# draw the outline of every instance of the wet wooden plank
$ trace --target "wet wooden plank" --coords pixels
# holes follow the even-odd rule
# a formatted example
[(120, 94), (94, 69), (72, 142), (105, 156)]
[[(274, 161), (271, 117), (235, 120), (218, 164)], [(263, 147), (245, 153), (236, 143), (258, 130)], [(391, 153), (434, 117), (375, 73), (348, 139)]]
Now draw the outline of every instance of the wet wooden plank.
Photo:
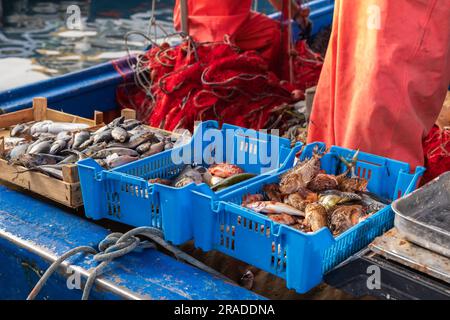
[(30, 109), (26, 109), (14, 112), (1, 115), (0, 116), (0, 128), (4, 128), (5, 129), (15, 125), (19, 123), (24, 123), (28, 122), (33, 121), (34, 117), (34, 112), (32, 108), (28, 108)]
[(9, 165), (6, 160), (0, 159), (0, 183), (2, 180), (16, 186), (35, 193), (59, 203), (74, 208), (82, 206), (81, 193), (79, 182), (73, 183), (68, 183), (48, 176), (42, 173), (33, 171), (27, 171), (25, 167)]

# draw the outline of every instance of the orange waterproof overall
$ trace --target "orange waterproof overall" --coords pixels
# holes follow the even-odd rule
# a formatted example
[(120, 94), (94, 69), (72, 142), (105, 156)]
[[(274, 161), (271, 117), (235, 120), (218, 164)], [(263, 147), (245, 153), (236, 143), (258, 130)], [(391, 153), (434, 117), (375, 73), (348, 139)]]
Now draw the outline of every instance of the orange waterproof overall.
[[(272, 19), (262, 14), (251, 11), (252, 0), (187, 0), (188, 11), (189, 33), (195, 40), (200, 42), (223, 41), (225, 35), (229, 36), (231, 41), (243, 50), (256, 50), (274, 66), (279, 57), (279, 52), (281, 45), (281, 39), (280, 24)], [(180, 1), (176, 0), (174, 12), (174, 25), (177, 30), (181, 30)]]
[(309, 142), (316, 141), (323, 141), (330, 145), (342, 146), (392, 158), (407, 162), (414, 166), (423, 164), (424, 160), (422, 144), (422, 139), (432, 127), (440, 112), (450, 80), (450, 0), (336, 0), (332, 34), (313, 107), (308, 137)]

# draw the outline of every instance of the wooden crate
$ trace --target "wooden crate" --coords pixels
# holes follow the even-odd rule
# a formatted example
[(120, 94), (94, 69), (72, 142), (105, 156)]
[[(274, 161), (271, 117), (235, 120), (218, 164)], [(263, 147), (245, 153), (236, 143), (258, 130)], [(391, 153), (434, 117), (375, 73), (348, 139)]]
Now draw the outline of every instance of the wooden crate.
[[(18, 173), (27, 169), (25, 167), (9, 165), (6, 160), (0, 159), (0, 181), (5, 181), (11, 184), (30, 191), (72, 208), (77, 208), (83, 205), (77, 167), (76, 164), (69, 164), (63, 167), (63, 181), (51, 177), (39, 172), (30, 171)], [(10, 133), (9, 127), (13, 126), (17, 124), (35, 121), (50, 120), (57, 122), (83, 123), (93, 127), (97, 127), (103, 125), (103, 112), (95, 112), (95, 119), (93, 120), (76, 116), (47, 108), (47, 102), (46, 98), (35, 98), (33, 101), (33, 107), (31, 108), (5, 114), (0, 116), (0, 152), (4, 151), (5, 147), (4, 142), (4, 137), (9, 137)]]

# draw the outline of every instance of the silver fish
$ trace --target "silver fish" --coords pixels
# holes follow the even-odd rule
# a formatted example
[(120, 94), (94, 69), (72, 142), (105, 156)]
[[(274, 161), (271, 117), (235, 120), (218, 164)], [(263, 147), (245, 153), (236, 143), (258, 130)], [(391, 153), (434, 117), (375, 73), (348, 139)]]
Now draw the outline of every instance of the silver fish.
[(120, 117), (119, 117), (115, 119), (109, 124), (108, 125), (109, 128), (114, 128), (124, 123), (125, 119), (125, 118), (126, 117), (122, 116)]
[(112, 140), (113, 140), (112, 133), (112, 129), (108, 129), (98, 134), (94, 135), (94, 144), (97, 144), (103, 142), (108, 142)]
[(15, 126), (14, 127), (10, 132), (10, 136), (15, 137), (19, 136), (26, 130), (27, 126), (24, 124), (19, 124)]
[(140, 153), (141, 154), (142, 154), (148, 151), (152, 145), (152, 143), (151, 142), (148, 142), (144, 143), (140, 145), (136, 148), (136, 151)]
[(361, 202), (364, 206), (366, 208), (367, 214), (369, 214), (380, 211), (381, 210), (388, 205), (382, 202), (380, 202), (377, 198), (379, 197), (372, 197), (372, 194), (368, 193), (362, 193), (360, 194), (362, 198)]
[(66, 131), (62, 131), (56, 135), (55, 140), (70, 140), (72, 138), (72, 134)]
[(124, 143), (129, 137), (128, 133), (126, 130), (121, 127), (117, 126), (112, 130), (111, 134), (114, 140), (119, 141), (117, 142)]
[(132, 136), (139, 134), (141, 134), (145, 132), (147, 132), (149, 131), (148, 128), (143, 125), (140, 125), (136, 127), (131, 130), (128, 130), (129, 134)]
[(39, 171), (59, 180), (63, 180), (63, 176), (62, 169), (50, 167), (51, 166), (47, 167), (46, 166), (44, 167), (37, 167), (37, 171)]
[(362, 197), (354, 193), (343, 192), (336, 190), (328, 190), (320, 194), (319, 199), (319, 203), (325, 207), (328, 211), (334, 207), (339, 204), (342, 204), (354, 201), (361, 201)]
[(129, 131), (133, 129), (142, 124), (142, 122), (138, 120), (134, 119), (128, 119), (124, 121), (124, 123), (120, 126), (123, 128), (127, 131)]
[(94, 143), (94, 138), (92, 135), (88, 140), (84, 141), (78, 148), (80, 150), (84, 150), (90, 146)]
[(130, 137), (129, 141), (126, 143), (113, 143), (108, 146), (111, 147), (119, 147), (131, 149), (135, 149), (140, 145), (146, 142), (151, 141), (155, 138), (154, 134), (150, 132), (143, 132), (143, 133), (135, 135)]
[(286, 204), (278, 202), (272, 201), (257, 201), (252, 203), (248, 203), (244, 205), (247, 208), (252, 210), (256, 212), (267, 214), (286, 214), (290, 215), (295, 216), (305, 217), (305, 213), (290, 206)]
[(28, 152), (28, 153), (33, 154), (43, 153), (47, 153), (49, 152), (51, 148), (51, 144), (50, 141), (44, 140), (46, 141), (42, 141), (33, 146)]
[(56, 122), (48, 125), (47, 130), (48, 133), (57, 134), (63, 131), (79, 131), (87, 129), (90, 125), (79, 123), (70, 123), (60, 122)]
[(15, 137), (5, 137), (4, 139), (5, 147), (6, 149), (10, 149), (15, 147), (26, 142), (26, 140), (25, 138)]
[(158, 153), (164, 150), (164, 142), (157, 142), (159, 143), (152, 144), (149, 150), (141, 155), (142, 158), (148, 157)]
[(57, 164), (60, 160), (61, 162), (62, 158), (53, 155), (43, 154), (23, 154), (20, 158), (13, 162), (11, 163), (17, 165), (21, 165), (25, 167), (30, 168), (36, 167), (44, 165), (52, 165)]
[(114, 147), (112, 148), (108, 148), (101, 150), (98, 151), (90, 157), (94, 158), (92, 159), (99, 159), (105, 158), (114, 154), (116, 154), (120, 156), (126, 155), (134, 157), (140, 156), (138, 152), (132, 149)]
[(175, 143), (169, 142), (167, 143), (165, 143), (164, 148), (164, 150), (169, 150), (173, 148), (174, 144)]
[(78, 155), (74, 154), (70, 154), (63, 160), (59, 162), (58, 161), (58, 165), (69, 164), (76, 163), (81, 158)]
[(89, 147), (83, 150), (82, 153), (88, 157), (90, 157), (96, 153), (97, 152), (106, 148), (107, 146), (106, 142), (101, 142), (103, 143), (96, 144)]
[(150, 132), (152, 132), (155, 136), (155, 138), (159, 141), (165, 141), (168, 137), (168, 136), (164, 134), (164, 133), (160, 131), (150, 130)]
[(75, 134), (73, 143), (72, 148), (75, 149), (79, 149), (79, 148), (83, 143), (89, 139), (90, 139), (90, 133), (87, 131), (81, 131)]
[(30, 153), (29, 152), (31, 149), (32, 148), (39, 143), (43, 141), (44, 140), (37, 140), (29, 144), (29, 145), (27, 149), (26, 153)]
[(140, 125), (131, 130), (129, 130), (129, 132), (131, 136), (148, 132), (152, 133), (156, 136), (158, 137), (158, 141), (163, 140), (161, 139), (167, 136), (162, 130), (151, 128), (145, 125)]
[(106, 125), (93, 132), (93, 134), (94, 136), (99, 134), (105, 131), (111, 129)]
[(37, 133), (49, 132), (48, 131), (48, 126), (53, 122), (49, 120), (44, 120), (46, 121), (41, 121), (36, 123), (31, 126), (30, 130), (30, 134), (33, 135)]
[(19, 158), (24, 154), (25, 154), (28, 148), (29, 144), (27, 143), (16, 146), (12, 149), (9, 154), (9, 158), (12, 160), (15, 160)]
[(21, 171), (17, 171), (18, 174), (31, 171), (35, 171), (43, 173), (50, 176), (51, 177), (61, 180), (63, 180), (62, 165), (61, 165), (55, 164), (57, 165), (42, 165), (34, 167), (31, 167), (26, 170)]
[(65, 149), (67, 145), (67, 141), (65, 140), (56, 140), (51, 146), (49, 153), (52, 154), (56, 154)]
[(139, 159), (138, 157), (134, 157), (129, 155), (122, 155), (112, 154), (105, 159), (105, 162), (109, 168), (115, 168), (119, 166), (125, 165), (125, 164), (133, 162)]
[(67, 149), (62, 151), (59, 153), (67, 158), (64, 158), (63, 156), (62, 163), (71, 163), (69, 162), (68, 162), (68, 158), (72, 158), (69, 156), (76, 156), (76, 161), (88, 158), (88, 156), (84, 154), (84, 153), (74, 149)]
[(38, 132), (33, 135), (32, 134), (33, 139), (38, 139), (42, 140), (45, 139), (49, 140), (51, 139), (55, 139), (55, 135), (47, 132)]

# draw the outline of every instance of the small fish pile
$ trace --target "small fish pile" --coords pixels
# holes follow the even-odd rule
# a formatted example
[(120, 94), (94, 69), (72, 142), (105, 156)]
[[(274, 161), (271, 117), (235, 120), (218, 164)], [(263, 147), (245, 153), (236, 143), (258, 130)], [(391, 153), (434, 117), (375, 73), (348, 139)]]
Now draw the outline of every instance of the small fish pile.
[(149, 128), (137, 120), (120, 117), (115, 119), (109, 124), (102, 127), (95, 131), (89, 129), (88, 125), (84, 124), (55, 122), (48, 120), (32, 123), (18, 124), (11, 129), (10, 137), (5, 139), (5, 145), (6, 151), (0, 156), (11, 164), (26, 167), (26, 171), (38, 171), (62, 180), (62, 167), (85, 158), (91, 157), (104, 168), (111, 169), (155, 154), (172, 148), (177, 142), (178, 136), (157, 129)]
[(191, 183), (199, 184), (204, 183), (211, 187), (212, 190), (216, 192), (236, 184), (254, 177), (256, 175), (249, 173), (245, 173), (243, 169), (235, 165), (226, 163), (222, 163), (218, 164), (214, 164), (207, 168), (202, 166), (190, 165), (185, 166), (178, 176), (171, 180), (158, 178), (149, 180), (149, 183), (158, 183), (179, 188), (183, 187)]
[(347, 230), (385, 207), (388, 201), (381, 199), (367, 191), (368, 180), (357, 176), (353, 173), (358, 154), (358, 151), (350, 162), (341, 157), (340, 159), (347, 166), (347, 170), (338, 176), (327, 174), (321, 171), (320, 156), (316, 154), (311, 158), (297, 164), (294, 168), (282, 175), (278, 184), (268, 184), (263, 187), (263, 194), (246, 195), (243, 199), (242, 206), (259, 213), (265, 214), (275, 222), (287, 225), (306, 233), (317, 231), (324, 227), (328, 227), (334, 236), (338, 236)]

